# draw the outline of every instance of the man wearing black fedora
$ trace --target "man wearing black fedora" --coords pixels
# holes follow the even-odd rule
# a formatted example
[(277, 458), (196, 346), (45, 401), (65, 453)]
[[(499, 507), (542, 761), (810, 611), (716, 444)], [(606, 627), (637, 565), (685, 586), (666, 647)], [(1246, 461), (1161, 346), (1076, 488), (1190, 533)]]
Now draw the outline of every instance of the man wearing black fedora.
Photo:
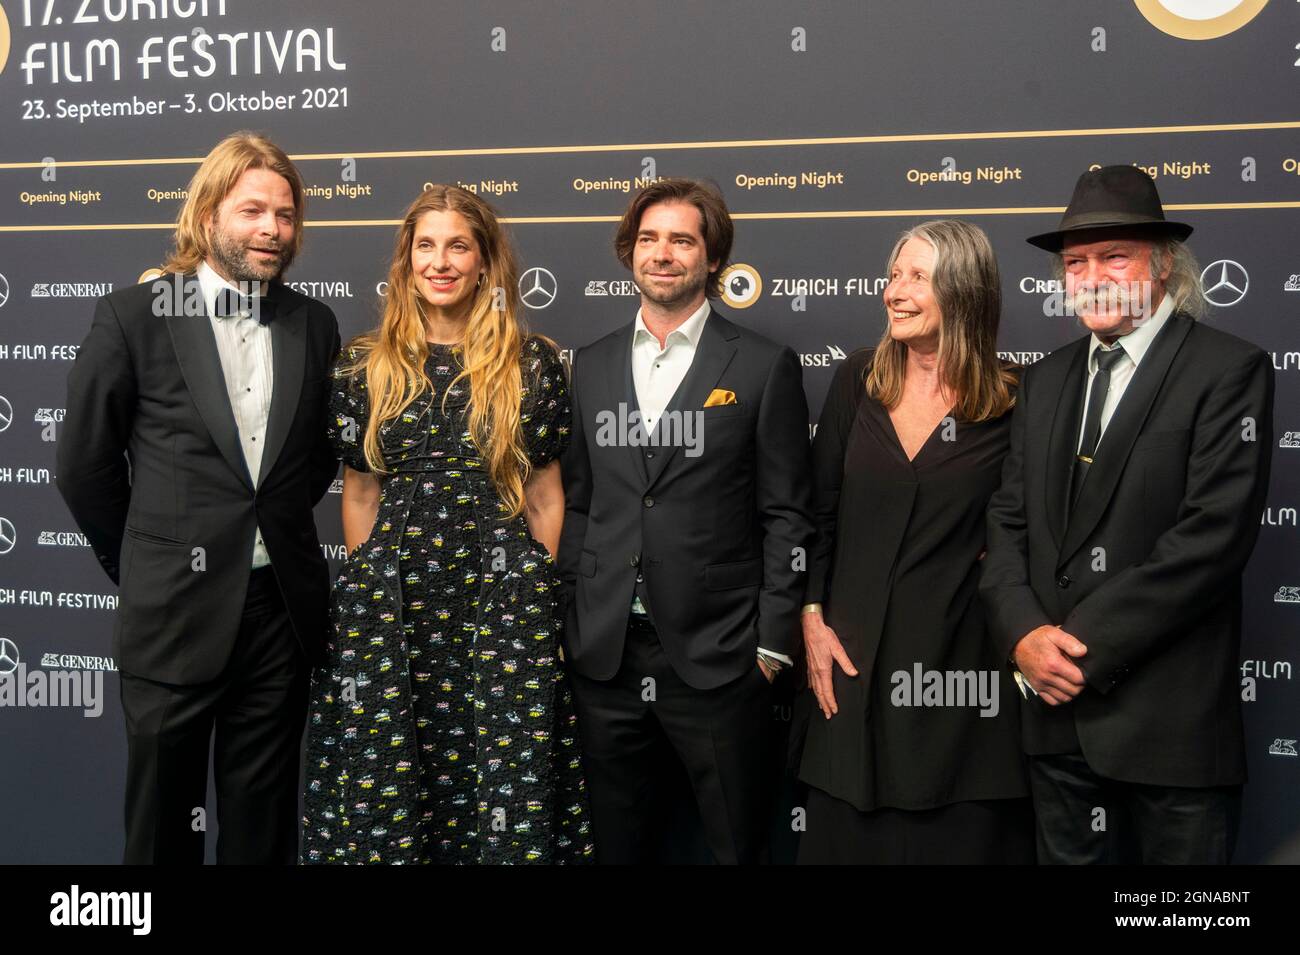
[(1058, 229), (1028, 241), (1056, 255), (1068, 307), (1090, 333), (1029, 367), (1022, 380), (1000, 489), (991, 500), (981, 586), (993, 636), (1023, 688), (1022, 727), (1038, 824), (1038, 860), (1045, 863), (1227, 863), (1232, 855), (1246, 773), (1239, 678), (1241, 574), (1257, 537), (1270, 466), (1273, 375), (1268, 355), (1252, 344), (1196, 321), (1203, 309), (1198, 266), (1184, 243), (1192, 227), (1166, 220), (1154, 181), (1135, 166), (1108, 166), (1082, 174)]

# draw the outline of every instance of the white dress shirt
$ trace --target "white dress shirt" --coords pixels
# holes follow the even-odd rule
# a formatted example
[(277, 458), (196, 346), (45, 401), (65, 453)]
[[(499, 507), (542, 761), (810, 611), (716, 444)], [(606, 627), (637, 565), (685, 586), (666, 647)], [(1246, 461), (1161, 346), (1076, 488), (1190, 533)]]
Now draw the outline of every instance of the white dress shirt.
[[(215, 338), (227, 391), (246, 465), (254, 486), (258, 485), (273, 387), (272, 341), (270, 326), (263, 325), (249, 313), (220, 318), (215, 316), (215, 300), (223, 289), (240, 290), (220, 277), (205, 261), (196, 271)], [(255, 569), (271, 564), (260, 529), (256, 528), (250, 566)]]
[[(641, 310), (636, 313), (631, 356), (634, 387), (643, 425), (648, 434), (653, 429), (690, 369), (707, 319), (712, 312), (707, 299), (692, 315), (666, 336), (662, 349), (658, 340), (645, 324)], [(793, 662), (789, 656), (760, 648), (760, 653), (793, 667)], [(644, 614), (645, 610), (638, 597), (634, 596), (632, 608), (634, 613)]]
[[(1173, 299), (1166, 293), (1151, 318), (1136, 325), (1128, 334), (1117, 338), (1115, 345), (1122, 345), (1125, 357), (1119, 359), (1110, 372), (1110, 383), (1102, 407), (1098, 444), (1099, 448), (1109, 422), (1137, 368), (1155, 337), (1173, 312)], [(1097, 372), (1096, 352), (1100, 348), (1107, 348), (1094, 333), (1089, 344), (1087, 380), (1084, 385), (1084, 407), (1080, 421), (1076, 452), (1081, 448), (1083, 437), (1083, 422), (1087, 420), (1087, 408), (1093, 379)]]
[(711, 312), (708, 300), (679, 326), (667, 335), (662, 350), (658, 340), (645, 324), (641, 310), (637, 312), (633, 334), (632, 357), (633, 380), (642, 421), (647, 433), (653, 430), (657, 421), (689, 370), (706, 321)]

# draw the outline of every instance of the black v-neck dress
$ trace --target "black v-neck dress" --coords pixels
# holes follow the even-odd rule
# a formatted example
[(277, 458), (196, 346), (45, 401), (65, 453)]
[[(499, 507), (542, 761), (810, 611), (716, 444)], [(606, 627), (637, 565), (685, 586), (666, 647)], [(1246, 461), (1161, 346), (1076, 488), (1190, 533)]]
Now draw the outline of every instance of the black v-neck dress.
[[(859, 349), (838, 368), (819, 421), (813, 450), (818, 537), (810, 555), (806, 601), (823, 603), (826, 623), (834, 630), (860, 674), (851, 679), (836, 665), (833, 684), (839, 712), (827, 721), (809, 690), (803, 690), (795, 708), (807, 726), (798, 776), (812, 788), (799, 861), (1033, 861), (1032, 831), (1018, 721), (1018, 689), (988, 636), (977, 586), (985, 539), (985, 509), (999, 481), (1009, 442), (1011, 412), (980, 424), (945, 418), (909, 462), (886, 408), (866, 394), (864, 380), (875, 349)], [(928, 698), (948, 705), (921, 705), (930, 670), (944, 675), (948, 695)], [(977, 690), (983, 679), (985, 705), (955, 696), (956, 685)], [(948, 680), (948, 674), (973, 673), (976, 682)]]

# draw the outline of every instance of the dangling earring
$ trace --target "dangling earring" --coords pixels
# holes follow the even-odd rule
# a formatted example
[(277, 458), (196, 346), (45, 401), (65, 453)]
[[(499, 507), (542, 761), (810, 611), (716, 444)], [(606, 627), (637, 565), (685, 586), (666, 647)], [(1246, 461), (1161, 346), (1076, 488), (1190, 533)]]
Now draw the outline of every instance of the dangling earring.
[(482, 286), (485, 275), (486, 274), (481, 272), (478, 278), (476, 285), (476, 289), (480, 289)]

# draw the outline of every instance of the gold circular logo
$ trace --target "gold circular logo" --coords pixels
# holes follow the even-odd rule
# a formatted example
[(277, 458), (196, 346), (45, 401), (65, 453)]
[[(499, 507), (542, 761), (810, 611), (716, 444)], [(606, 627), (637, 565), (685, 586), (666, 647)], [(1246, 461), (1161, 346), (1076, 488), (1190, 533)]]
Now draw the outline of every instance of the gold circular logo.
[(4, 8), (0, 4), (0, 73), (2, 73), (7, 62), (7, 58), (10, 50), (10, 28)]
[(149, 268), (141, 274), (137, 284), (142, 284), (153, 281), (161, 277), (165, 274), (161, 268)]
[(1178, 38), (1190, 40), (1204, 40), (1217, 38), (1236, 31), (1251, 21), (1267, 4), (1268, 0), (1135, 0), (1135, 4), (1146, 19), (1163, 32)]
[(762, 290), (762, 278), (754, 267), (740, 262), (728, 267), (721, 275), (722, 300), (730, 307), (738, 309), (748, 308), (758, 300)]

